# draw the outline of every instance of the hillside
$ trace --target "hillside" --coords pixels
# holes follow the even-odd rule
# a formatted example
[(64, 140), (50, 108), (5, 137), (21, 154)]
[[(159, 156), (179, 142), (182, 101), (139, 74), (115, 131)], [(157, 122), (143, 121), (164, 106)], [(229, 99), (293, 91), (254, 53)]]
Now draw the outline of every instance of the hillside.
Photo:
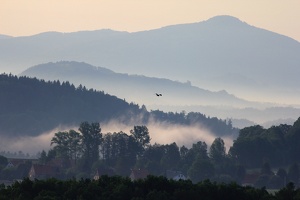
[[(168, 105), (172, 105), (176, 106), (181, 105), (218, 105), (242, 107), (258, 107), (263, 106), (258, 103), (246, 101), (229, 94), (225, 91), (214, 92), (193, 86), (189, 82), (183, 83), (162, 78), (148, 77), (140, 75), (133, 75), (118, 73), (116, 73), (106, 68), (93, 66), (89, 64), (81, 62), (75, 62), (61, 61), (61, 62), (41, 64), (27, 69), (20, 74), (22, 76), (36, 77), (41, 79), (55, 81), (53, 80), (68, 81), (76, 85), (80, 85), (81, 84), (89, 88), (94, 88), (98, 90), (102, 90), (119, 97), (131, 101), (149, 106), (153, 106), (155, 104)], [(155, 95), (156, 91), (163, 94), (163, 98), (157, 98)]]
[(232, 127), (232, 124), (220, 119), (207, 117), (200, 113), (165, 113), (159, 110), (148, 112), (145, 107), (132, 103), (127, 103), (126, 101), (100, 91), (92, 90), (80, 85), (76, 87), (68, 82), (50, 81), (39, 80), (35, 78), (19, 77), (11, 75), (2, 74), (0, 77), (0, 128), (1, 126), (0, 134), (3, 136), (35, 136), (58, 127), (75, 126), (84, 121), (97, 122), (103, 123), (112, 120), (118, 121), (129, 126), (137, 124), (147, 124), (151, 121), (179, 124), (188, 126), (200, 124), (210, 130), (216, 135), (232, 135), (236, 136), (237, 130)]
[[(55, 81), (53, 80), (68, 81), (78, 86), (81, 84), (89, 88), (94, 88), (98, 90), (107, 92), (127, 101), (145, 105), (149, 108), (153, 110), (159, 109), (160, 110), (175, 112), (180, 112), (183, 110), (187, 112), (200, 112), (209, 116), (216, 116), (224, 119), (231, 118), (235, 127), (243, 128), (245, 124), (238, 119), (248, 119), (254, 123), (263, 125), (265, 122), (270, 125), (269, 121), (279, 121), (278, 124), (283, 123), (293, 124), (289, 121), (295, 121), (300, 115), (300, 110), (296, 108), (283, 106), (269, 103), (264, 103), (252, 102), (241, 99), (224, 91), (212, 92), (192, 85), (189, 82), (183, 83), (166, 79), (136, 75), (116, 73), (106, 68), (93, 66), (89, 64), (81, 62), (77, 62), (59, 61), (61, 62), (41, 64), (31, 67), (19, 74), (23, 76), (35, 77), (46, 80)], [(156, 92), (164, 94), (162, 97), (157, 98), (155, 94)]]
[(300, 43), (292, 39), (282, 35), (252, 26), (231, 16), (218, 16), (205, 21), (196, 23), (175, 25), (153, 30), (130, 33), (107, 30), (88, 31), (72, 33), (65, 33), (49, 32), (27, 37), (19, 37), (0, 40), (0, 68), (7, 72), (19, 73), (29, 67), (41, 63), (55, 62), (61, 60), (70, 60), (83, 61), (98, 66), (104, 66), (116, 72), (134, 74), (141, 74), (152, 77), (166, 78), (183, 82), (189, 81), (196, 86), (214, 91), (225, 90), (245, 99), (286, 103), (299, 103), (299, 78), (298, 80), (300, 57)]
[(114, 96), (92, 90), (88, 90), (84, 87), (76, 87), (66, 82), (61, 84), (59, 81), (51, 82), (47, 82), (28, 78), (2, 74), (0, 77), (0, 124), (2, 135), (37, 135), (57, 127), (61, 125), (64, 126), (78, 125), (81, 121), (102, 121), (117, 117), (129, 111), (139, 111), (139, 106), (128, 103)]

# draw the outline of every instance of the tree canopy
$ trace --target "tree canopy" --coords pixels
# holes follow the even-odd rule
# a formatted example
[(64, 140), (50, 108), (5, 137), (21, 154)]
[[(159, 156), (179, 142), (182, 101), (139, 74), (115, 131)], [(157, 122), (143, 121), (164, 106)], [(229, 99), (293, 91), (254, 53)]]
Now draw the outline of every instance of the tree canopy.
[(229, 199), (233, 200), (248, 199), (266, 200), (293, 199), (299, 195), (300, 190), (291, 185), (284, 188), (274, 195), (268, 193), (265, 188), (257, 189), (248, 186), (246, 187), (238, 185), (234, 183), (226, 184), (218, 184), (207, 180), (194, 184), (190, 181), (175, 181), (162, 177), (149, 176), (145, 179), (136, 181), (132, 181), (128, 178), (124, 178), (116, 176), (111, 177), (103, 176), (97, 181), (86, 179), (82, 179), (78, 181), (72, 179), (65, 181), (55, 179), (39, 180), (32, 181), (28, 179), (25, 179), (21, 182), (15, 182), (12, 186), (6, 187), (0, 187), (0, 199), (120, 199), (124, 200), (139, 199), (175, 199), (173, 200), (197, 199), (218, 200)]

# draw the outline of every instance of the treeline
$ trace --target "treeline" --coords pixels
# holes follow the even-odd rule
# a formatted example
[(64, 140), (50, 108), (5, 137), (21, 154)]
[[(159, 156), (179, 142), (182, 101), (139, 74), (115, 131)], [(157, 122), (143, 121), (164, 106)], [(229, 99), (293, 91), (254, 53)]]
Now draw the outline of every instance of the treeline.
[(15, 199), (88, 199), (86, 200), (95, 199), (128, 200), (138, 200), (142, 199), (151, 200), (187, 200), (199, 199), (212, 200), (222, 200), (226, 199), (235, 200), (280, 200), (299, 199), (300, 193), (300, 189), (295, 189), (294, 184), (289, 184), (273, 195), (267, 192), (265, 188), (258, 189), (248, 186), (246, 187), (238, 185), (234, 183), (226, 184), (218, 184), (207, 180), (194, 184), (190, 180), (184, 181), (183, 180), (177, 181), (169, 180), (164, 177), (149, 176), (145, 179), (136, 181), (132, 181), (128, 178), (124, 178), (119, 176), (107, 177), (109, 176), (103, 176), (98, 180), (82, 179), (78, 181), (74, 179), (64, 181), (55, 179), (39, 180), (32, 181), (27, 178), (20, 182), (16, 182), (11, 186), (5, 187), (4, 185), (0, 185), (0, 199), (6, 200)]
[[(158, 176), (165, 175), (167, 170), (180, 171), (195, 183), (207, 179), (214, 181), (228, 183), (232, 181), (242, 184), (246, 176), (247, 172), (251, 169), (256, 169), (257, 179), (252, 184), (257, 187), (278, 188), (283, 187), (286, 183), (291, 182), (298, 186), (300, 177), (299, 162), (299, 139), (298, 139), (300, 132), (299, 119), (291, 126), (286, 125), (274, 126), (268, 129), (264, 129), (259, 126), (248, 127), (241, 130), (239, 136), (227, 154), (223, 138), (217, 137), (209, 147), (205, 142), (201, 141), (196, 142), (189, 148), (185, 146), (178, 146), (175, 142), (170, 144), (150, 144), (150, 134), (146, 126), (135, 126), (128, 134), (121, 131), (112, 133), (101, 133), (100, 123), (82, 122), (79, 128), (79, 132), (72, 130), (65, 132), (57, 132), (51, 141), (53, 148), (47, 153), (43, 151), (40, 160), (44, 164), (55, 158), (61, 158), (68, 164), (72, 159), (76, 164), (75, 168), (69, 168), (66, 164), (62, 178), (80, 177), (91, 178), (97, 169), (113, 169), (115, 175), (125, 176), (129, 176), (131, 169), (138, 168), (147, 169), (150, 174)], [(281, 150), (287, 153), (284, 158), (279, 159), (282, 154), (278, 154)], [(286, 152), (281, 147), (283, 142), (286, 146)], [(277, 162), (283, 160), (285, 162)]]
[(263, 162), (268, 162), (271, 166), (276, 168), (290, 165), (294, 163), (300, 163), (300, 118), (293, 123), (293, 125), (285, 125), (273, 126), (267, 129), (264, 128), (258, 125), (244, 128), (240, 130), (238, 138), (234, 141), (233, 145), (230, 149), (229, 153), (232, 157), (236, 158), (238, 162), (247, 167), (251, 168), (255, 168), (261, 166)]
[(240, 130), (239, 136), (234, 142), (229, 151), (229, 156), (247, 169), (260, 168), (260, 173), (258, 178), (254, 184), (258, 187), (265, 186), (271, 188), (277, 188), (281, 185), (292, 181), (298, 188), (300, 184), (300, 170), (299, 166), (300, 158), (300, 118), (293, 123), (293, 125), (285, 125), (273, 126), (267, 129), (264, 128), (258, 125), (244, 128), (245, 129)]
[(118, 132), (103, 134), (99, 123), (94, 123), (82, 122), (78, 130), (80, 131), (71, 130), (64, 132), (56, 132), (51, 141), (52, 148), (48, 152), (42, 151), (40, 159), (41, 164), (46, 164), (57, 158), (62, 159), (64, 164), (63, 170), (60, 178), (65, 179), (74, 177), (81, 178), (91, 178), (100, 167), (103, 170), (112, 169), (115, 175), (125, 176), (129, 176), (132, 168), (145, 169), (151, 174), (158, 176), (165, 175), (167, 170), (180, 171), (187, 176), (194, 182), (197, 182), (206, 179), (211, 179), (216, 181), (225, 182), (235, 181), (241, 183), (246, 170), (226, 154), (226, 150), (224, 142), (221, 138), (216, 138), (209, 148), (205, 142), (199, 141), (193, 144), (191, 148), (183, 146), (179, 147), (175, 142), (170, 144), (150, 144), (150, 134), (146, 126), (134, 126), (130, 133)]
[(160, 122), (164, 122), (164, 121), (175, 124), (190, 125), (200, 125), (210, 129), (209, 130), (217, 136), (233, 136), (235, 139), (238, 135), (239, 129), (233, 127), (231, 119), (225, 120), (219, 119), (216, 117), (210, 117), (205, 115), (198, 112), (193, 112), (185, 113), (185, 111), (178, 113), (169, 112), (167, 113), (158, 110), (154, 110), (146, 114), (144, 114), (144, 122), (148, 122), (150, 119), (154, 119)]
[(11, 74), (0, 74), (0, 134), (8, 136), (20, 135), (23, 136), (33, 136), (38, 135), (46, 131), (52, 130), (60, 125), (76, 126), (83, 121), (90, 121), (105, 122), (112, 119), (120, 121), (127, 124), (133, 122), (135, 123), (146, 124), (151, 120), (163, 121), (171, 123), (182, 124), (200, 124), (205, 126), (217, 135), (237, 135), (238, 130), (232, 127), (231, 121), (222, 120), (215, 117), (211, 118), (199, 113), (172, 113), (174, 112), (165, 113), (161, 111), (154, 111), (148, 112), (145, 106), (139, 106), (138, 104), (130, 103), (111, 95), (106, 94), (102, 91), (97, 91), (92, 89), (88, 89), (81, 85), (77, 87), (68, 82), (37, 80), (36, 78), (18, 77)]
[[(72, 130), (56, 133), (49, 143), (53, 146), (48, 152), (42, 151), (38, 162), (45, 165), (52, 164), (59, 160), (60, 171), (56, 178), (65, 179), (69, 179), (75, 177), (78, 179), (83, 178), (93, 178), (97, 170), (105, 171), (111, 170), (113, 175), (128, 177), (131, 173), (131, 169), (146, 169), (150, 174), (158, 176), (165, 176), (167, 170), (180, 171), (194, 182), (197, 182), (208, 178), (216, 181), (225, 182), (236, 181), (240, 183), (245, 173), (245, 169), (234, 162), (227, 156), (224, 141), (220, 138), (216, 138), (208, 151), (208, 146), (205, 142), (199, 141), (190, 148), (183, 146), (179, 147), (175, 142), (170, 144), (150, 144), (151, 138), (147, 127), (143, 125), (139, 126), (134, 126), (130, 133), (121, 132), (107, 133), (103, 134), (99, 123), (94, 123), (82, 122), (79, 127), (78, 131)], [(30, 169), (30, 162), (17, 168), (5, 168), (8, 159), (4, 159), (0, 164), (0, 179), (6, 179), (10, 180), (19, 179), (29, 175), (23, 169)]]

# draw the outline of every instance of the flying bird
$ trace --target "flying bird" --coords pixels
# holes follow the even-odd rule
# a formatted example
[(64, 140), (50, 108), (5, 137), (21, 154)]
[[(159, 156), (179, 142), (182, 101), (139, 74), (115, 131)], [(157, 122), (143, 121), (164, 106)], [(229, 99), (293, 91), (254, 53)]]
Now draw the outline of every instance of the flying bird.
[(162, 96), (162, 94), (160, 94), (156, 93), (156, 96)]

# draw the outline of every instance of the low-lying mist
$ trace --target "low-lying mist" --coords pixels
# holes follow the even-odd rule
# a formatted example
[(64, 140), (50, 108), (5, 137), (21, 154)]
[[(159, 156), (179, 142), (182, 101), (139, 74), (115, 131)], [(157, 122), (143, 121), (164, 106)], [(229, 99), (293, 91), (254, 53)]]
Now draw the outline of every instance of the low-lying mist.
[(40, 134), (42, 135), (36, 136), (25, 136), (7, 137), (1, 136), (0, 145), (0, 152), (4, 151), (8, 153), (8, 151), (12, 153), (21, 151), (25, 154), (27, 153), (31, 155), (35, 155), (43, 150), (47, 151), (51, 148), (50, 144), (53, 137), (56, 132), (69, 130), (73, 128), (62, 127), (60, 126), (50, 131)]
[[(159, 122), (154, 120), (150, 120), (150, 122), (146, 125), (149, 131), (151, 140), (151, 144), (157, 143), (160, 144), (169, 144), (175, 142), (179, 147), (184, 145), (189, 148), (191, 148), (193, 144), (199, 141), (204, 141), (209, 147), (217, 136), (205, 127), (198, 124), (196, 125), (187, 125), (173, 124), (166, 122)], [(102, 133), (105, 133), (112, 132), (110, 133), (122, 131), (129, 134), (131, 129), (133, 129), (133, 126), (129, 126), (125, 124), (120, 123), (116, 121), (112, 121), (101, 125)], [(227, 151), (232, 145), (235, 138), (229, 137), (231, 136), (221, 137), (224, 141)], [(140, 124), (135, 124), (138, 125)]]
[[(199, 125), (194, 125), (190, 126), (184, 125), (172, 124), (164, 122), (151, 121), (146, 125), (149, 131), (151, 139), (151, 144), (157, 143), (160, 144), (169, 144), (175, 142), (179, 147), (184, 146), (191, 148), (193, 144), (199, 141), (205, 142), (209, 147), (217, 136), (216, 136), (206, 128)], [(23, 137), (5, 138), (1, 138), (0, 145), (0, 152), (3, 151), (16, 152), (21, 151), (25, 154), (28, 153), (31, 155), (35, 155), (43, 150), (47, 151), (52, 148), (50, 144), (53, 137), (56, 132), (63, 131), (67, 131), (71, 129), (78, 131), (78, 127), (58, 127), (51, 131), (47, 132), (35, 137)], [(118, 132), (122, 131), (127, 134), (130, 134), (130, 130), (134, 127), (113, 120), (107, 123), (100, 124), (102, 134)], [(228, 136), (226, 137), (222, 137), (225, 143), (226, 148), (227, 152), (233, 143), (233, 138)], [(141, 125), (140, 123), (135, 125)]]

